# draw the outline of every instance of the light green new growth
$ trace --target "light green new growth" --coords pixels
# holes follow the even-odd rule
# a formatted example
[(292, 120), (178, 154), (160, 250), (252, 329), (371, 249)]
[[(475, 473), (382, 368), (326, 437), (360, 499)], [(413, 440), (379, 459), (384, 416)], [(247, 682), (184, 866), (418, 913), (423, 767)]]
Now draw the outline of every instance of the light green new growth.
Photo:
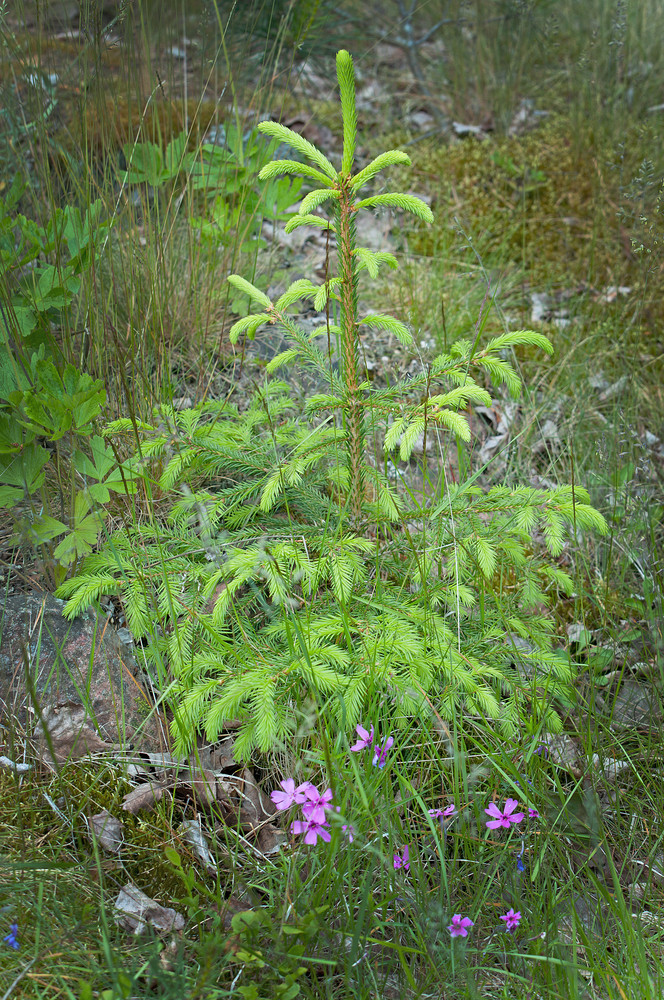
[[(349, 511), (357, 524), (361, 521), (366, 498), (365, 411), (359, 368), (359, 326), (363, 323), (389, 329), (404, 343), (410, 342), (411, 336), (404, 324), (394, 318), (381, 315), (360, 320), (357, 305), (357, 283), (359, 271), (364, 267), (374, 277), (380, 263), (397, 264), (391, 255), (377, 254), (356, 246), (354, 217), (361, 208), (376, 205), (388, 205), (414, 214), (424, 221), (430, 222), (434, 219), (426, 203), (411, 195), (397, 194), (381, 195), (355, 202), (356, 192), (385, 167), (410, 162), (409, 157), (400, 151), (392, 150), (380, 155), (353, 178), (352, 174), (356, 143), (357, 122), (353, 63), (349, 53), (342, 49), (337, 56), (337, 70), (344, 132), (341, 171), (337, 173), (322, 152), (295, 133), (272, 122), (259, 123), (260, 130), (292, 146), (323, 169), (327, 175), (325, 189), (311, 191), (302, 201), (298, 214), (308, 219), (312, 210), (331, 198), (336, 199), (334, 229), (337, 238), (340, 266), (339, 291), (332, 294), (339, 304), (344, 392), (342, 407), (350, 487), (348, 498)], [(261, 170), (261, 178), (273, 178), (279, 174), (281, 162), (286, 162), (286, 172), (293, 173), (292, 161), (273, 161)], [(323, 308), (332, 289), (329, 285), (315, 300), (315, 308)], [(253, 335), (258, 327), (249, 321), (245, 328)], [(235, 338), (240, 331), (236, 323), (231, 332)], [(237, 286), (237, 275), (228, 279)], [(287, 228), (292, 231), (296, 224), (292, 221)]]
[(386, 167), (399, 164), (411, 164), (410, 157), (401, 151), (395, 150), (391, 150), (378, 156), (352, 179), (352, 184), (354, 189), (358, 189), (375, 176), (378, 172)]
[(352, 172), (356, 143), (357, 120), (356, 111), (354, 70), (352, 58), (346, 50), (341, 50), (337, 55), (336, 61), (342, 111), (343, 127), (343, 151), (341, 172), (344, 177), (348, 177)]
[[(261, 132), (289, 145), (319, 167), (324, 181), (335, 180), (337, 175), (336, 170), (326, 157), (312, 144), (297, 133), (276, 122), (260, 122), (258, 127)], [(274, 174), (264, 173), (269, 170), (271, 165), (267, 164), (259, 174), (259, 179), (276, 176)]]

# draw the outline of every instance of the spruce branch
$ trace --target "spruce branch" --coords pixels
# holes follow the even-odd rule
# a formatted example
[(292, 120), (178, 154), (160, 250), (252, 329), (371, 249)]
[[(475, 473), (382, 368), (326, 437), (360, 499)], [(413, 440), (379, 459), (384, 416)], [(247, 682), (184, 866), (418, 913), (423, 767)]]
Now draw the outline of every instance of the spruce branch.
[(258, 130), (278, 140), (291, 146), (301, 154), (318, 166), (328, 183), (337, 179), (337, 172), (326, 156), (311, 143), (296, 132), (276, 122), (265, 121), (258, 124)]

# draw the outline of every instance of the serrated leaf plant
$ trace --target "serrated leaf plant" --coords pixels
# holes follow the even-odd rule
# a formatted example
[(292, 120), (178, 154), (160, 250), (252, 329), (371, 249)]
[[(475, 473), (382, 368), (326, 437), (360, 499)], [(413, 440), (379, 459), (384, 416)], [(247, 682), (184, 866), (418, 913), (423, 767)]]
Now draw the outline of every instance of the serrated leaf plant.
[[(171, 696), (175, 749), (187, 751), (200, 729), (213, 741), (230, 718), (242, 721), (235, 752), (272, 751), (296, 732), (304, 703), (332, 712), (349, 731), (361, 721), (366, 704), (378, 698), (397, 725), (425, 713), (433, 702), (439, 715), (487, 719), (506, 735), (521, 727), (559, 729), (558, 708), (574, 698), (570, 661), (553, 649), (554, 625), (546, 607), (573, 584), (558, 560), (567, 528), (604, 530), (604, 523), (583, 489), (481, 488), (474, 477), (421, 498), (391, 482), (367, 450), (380, 425), (385, 456), (395, 449), (408, 461), (418, 436), (435, 433), (467, 442), (472, 433), (463, 409), (492, 399), (480, 380), (503, 385), (516, 397), (522, 385), (504, 350), (523, 344), (551, 351), (547, 338), (528, 330), (497, 336), (480, 349), (475, 339), (460, 340), (419, 375), (381, 390), (363, 380), (359, 338), (366, 327), (387, 328), (406, 344), (412, 338), (404, 323), (379, 311), (361, 317), (358, 305), (359, 280), (398, 265), (393, 255), (357, 247), (355, 222), (358, 212), (388, 206), (430, 223), (431, 210), (414, 195), (363, 192), (383, 168), (410, 162), (405, 153), (392, 149), (355, 171), (356, 117), (352, 59), (344, 50), (336, 57), (344, 130), (340, 170), (309, 141), (274, 121), (259, 124), (260, 131), (293, 149), (298, 159), (278, 159), (263, 168), (260, 177), (269, 184), (280, 175), (298, 174), (313, 186), (287, 228), (309, 225), (326, 229), (338, 247), (338, 272), (320, 285), (300, 278), (275, 301), (238, 274), (228, 278), (238, 293), (249, 295), (259, 309), (237, 321), (230, 336), (254, 336), (261, 326), (279, 326), (289, 346), (267, 366), (268, 379), (241, 413), (227, 402), (204, 402), (182, 413), (165, 404), (139, 429), (140, 443), (131, 468), (142, 468), (150, 516), (118, 531), (58, 590), (71, 617), (104, 593), (121, 596), (129, 625)], [(307, 400), (305, 414), (299, 412), (290, 385), (271, 377), (281, 366), (312, 370), (328, 388)], [(287, 314), (290, 307), (305, 298), (323, 315), (320, 328), (309, 335)], [(315, 342), (322, 330), (339, 343), (339, 371)], [(134, 435), (138, 427), (128, 419), (111, 424), (105, 432), (115, 438)], [(332, 208), (331, 219), (315, 213), (320, 206)]]

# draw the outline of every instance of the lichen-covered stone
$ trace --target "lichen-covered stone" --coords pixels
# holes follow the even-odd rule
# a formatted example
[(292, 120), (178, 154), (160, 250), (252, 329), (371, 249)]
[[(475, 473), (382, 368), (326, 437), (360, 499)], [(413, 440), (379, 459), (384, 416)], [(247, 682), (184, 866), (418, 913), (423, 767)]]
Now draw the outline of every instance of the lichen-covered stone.
[(132, 748), (164, 749), (164, 731), (136, 677), (136, 663), (106, 618), (91, 610), (71, 623), (62, 616), (63, 602), (49, 594), (33, 593), (8, 597), (3, 607), (0, 646), (0, 713), (5, 731), (16, 725), (35, 733), (45, 758), (59, 762), (97, 752)]

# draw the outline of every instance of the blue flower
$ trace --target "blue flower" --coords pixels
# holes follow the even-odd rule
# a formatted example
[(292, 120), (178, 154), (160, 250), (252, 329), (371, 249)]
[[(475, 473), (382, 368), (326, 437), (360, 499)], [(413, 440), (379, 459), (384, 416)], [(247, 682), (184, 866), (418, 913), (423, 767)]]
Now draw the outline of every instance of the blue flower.
[(388, 752), (394, 743), (394, 738), (390, 736), (385, 741), (383, 745), (377, 744), (374, 747), (374, 754), (372, 762), (372, 765), (381, 768), (385, 766), (387, 752)]
[(18, 924), (13, 922), (10, 926), (10, 933), (3, 938), (3, 941), (7, 943), (12, 949), (17, 950), (20, 948), (20, 944), (17, 938), (18, 930)]

